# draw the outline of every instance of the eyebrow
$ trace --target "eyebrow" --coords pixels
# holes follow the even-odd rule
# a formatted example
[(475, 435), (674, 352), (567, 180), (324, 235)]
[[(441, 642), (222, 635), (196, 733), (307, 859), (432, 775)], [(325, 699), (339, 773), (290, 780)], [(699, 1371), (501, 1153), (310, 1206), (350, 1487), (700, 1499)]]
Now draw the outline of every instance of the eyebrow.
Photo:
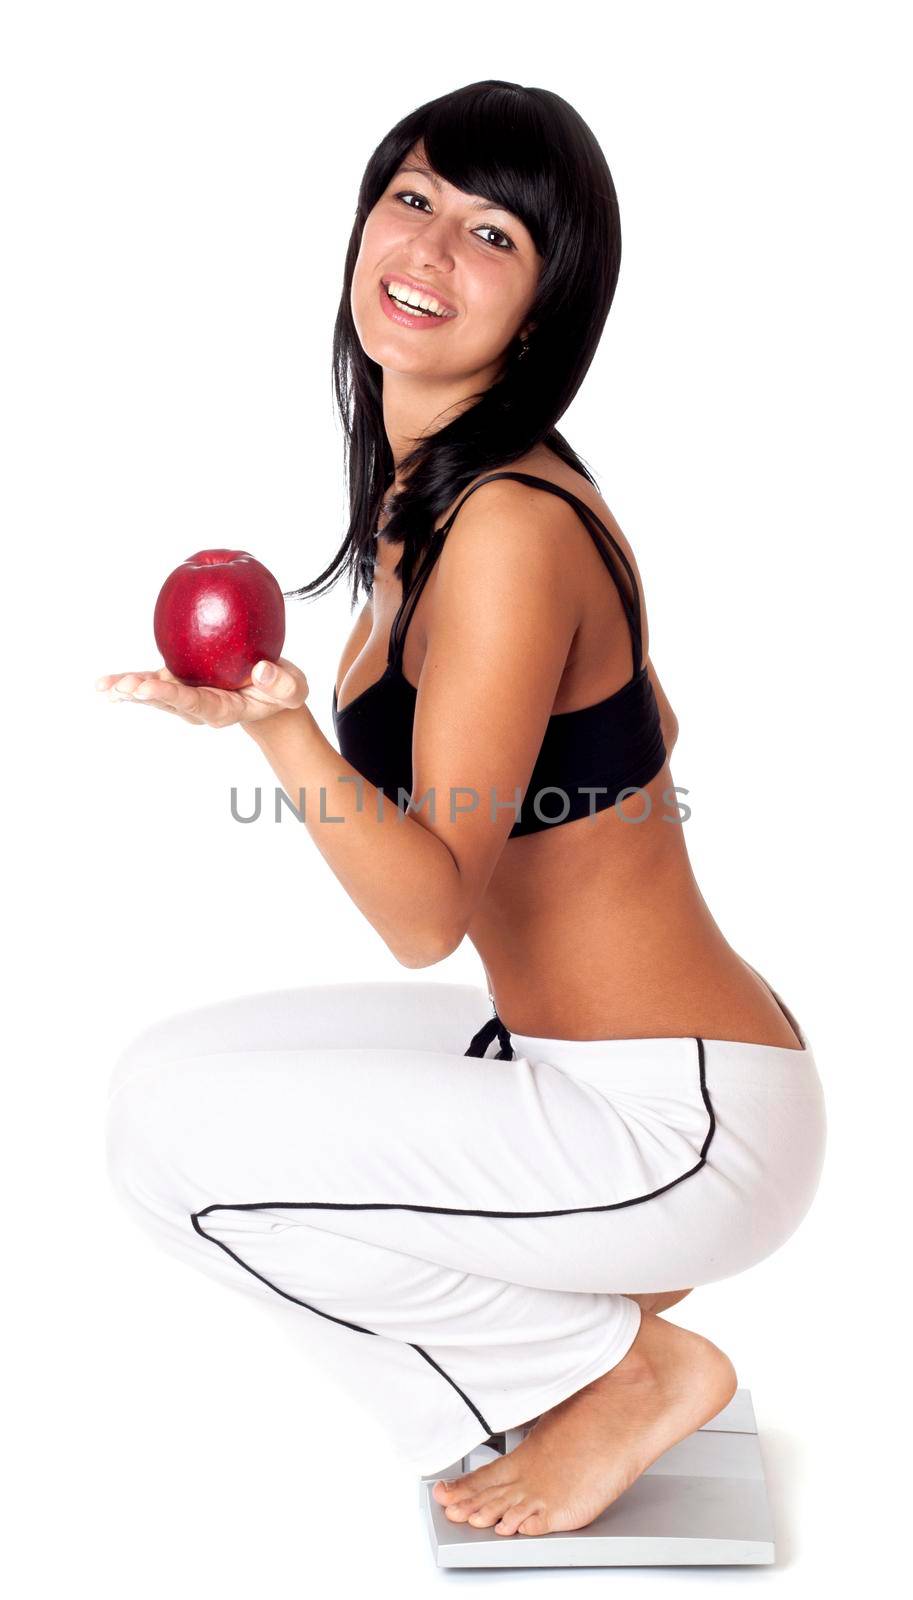
[[(425, 166), (411, 163), (398, 168), (398, 172), (416, 172), (425, 177), (439, 193), (442, 192), (442, 185), (438, 177), (432, 170)], [(490, 200), (480, 199), (471, 202), (471, 208), (476, 210), (489, 209), (505, 210), (505, 208)]]

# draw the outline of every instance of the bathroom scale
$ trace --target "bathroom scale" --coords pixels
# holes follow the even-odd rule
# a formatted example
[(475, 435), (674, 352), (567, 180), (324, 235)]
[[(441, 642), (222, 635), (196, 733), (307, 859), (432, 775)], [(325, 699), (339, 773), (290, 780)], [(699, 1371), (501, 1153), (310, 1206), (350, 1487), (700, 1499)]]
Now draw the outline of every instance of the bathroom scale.
[(525, 1426), (492, 1436), (454, 1464), (420, 1480), (420, 1501), (437, 1567), (506, 1567), (733, 1565), (771, 1564), (776, 1557), (757, 1428), (749, 1389), (740, 1389), (715, 1417), (664, 1453), (594, 1521), (582, 1529), (538, 1535), (499, 1535), (492, 1529), (451, 1523), (431, 1493), (435, 1481), (457, 1477), (512, 1451), (530, 1430)]

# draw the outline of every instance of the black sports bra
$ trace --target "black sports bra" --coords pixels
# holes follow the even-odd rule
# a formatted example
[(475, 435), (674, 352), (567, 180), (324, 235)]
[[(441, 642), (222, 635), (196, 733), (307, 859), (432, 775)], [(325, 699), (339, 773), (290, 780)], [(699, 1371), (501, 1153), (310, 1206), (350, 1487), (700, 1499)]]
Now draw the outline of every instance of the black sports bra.
[[(468, 490), (444, 524), (435, 532), (421, 577), (398, 609), (391, 628), (386, 669), (381, 677), (340, 710), (333, 692), (333, 722), (342, 756), (399, 807), (407, 805), (412, 793), (412, 738), (417, 689), (403, 675), (401, 665), (404, 637), (423, 587), (462, 504), (483, 483), (507, 477), (556, 494), (574, 506), (594, 540), (618, 590), (632, 637), (633, 675), (622, 687), (599, 703), (551, 715), (524, 797), (495, 796), (498, 814), (513, 806), (517, 820), (508, 837), (513, 838), (579, 819), (610, 807), (624, 790), (645, 785), (661, 769), (667, 757), (655, 695), (643, 660), (639, 597), (635, 575), (624, 552), (593, 511), (575, 495), (549, 481), (521, 472), (499, 471), (481, 479)], [(633, 601), (626, 595), (604, 545), (593, 529), (597, 525), (627, 570), (633, 590)], [(480, 796), (480, 805), (490, 804), (488, 796)]]

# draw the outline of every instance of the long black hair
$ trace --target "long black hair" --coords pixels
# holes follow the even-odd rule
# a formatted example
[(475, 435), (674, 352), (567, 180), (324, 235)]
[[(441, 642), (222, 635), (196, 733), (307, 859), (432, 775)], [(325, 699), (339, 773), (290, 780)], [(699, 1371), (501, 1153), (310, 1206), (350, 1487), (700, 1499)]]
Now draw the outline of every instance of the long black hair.
[(542, 262), (535, 298), (526, 318), (534, 324), (522, 362), (519, 338), (505, 351), (501, 375), (452, 421), (418, 442), (400, 464), (405, 486), (392, 498), (383, 536), (404, 546), (395, 574), (408, 594), (418, 559), (430, 543), (437, 519), (479, 473), (502, 468), (542, 443), (595, 485), (595, 479), (555, 426), (575, 396), (593, 359), (614, 296), (621, 256), (620, 220), (614, 182), (597, 140), (577, 111), (556, 92), (488, 79), (445, 94), (409, 113), (383, 138), (371, 156), (361, 181), (333, 338), (333, 387), (344, 430), (350, 519), (346, 536), (329, 566), (309, 584), (287, 593), (287, 599), (326, 592), (347, 570), (353, 574), (353, 603), (373, 586), (377, 524), (384, 498), (396, 472), (382, 418), (382, 367), (367, 356), (358, 337), (351, 310), (351, 286), (366, 219), (413, 146), (420, 141), (430, 166), (453, 186), (518, 215), (529, 232)]

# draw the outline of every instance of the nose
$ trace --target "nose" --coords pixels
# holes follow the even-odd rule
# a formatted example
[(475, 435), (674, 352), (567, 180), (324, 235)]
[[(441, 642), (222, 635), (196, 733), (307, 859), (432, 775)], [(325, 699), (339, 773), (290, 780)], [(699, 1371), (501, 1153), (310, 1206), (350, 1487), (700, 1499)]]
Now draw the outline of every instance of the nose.
[(428, 218), (414, 240), (414, 268), (416, 276), (420, 276), (423, 267), (432, 267), (437, 271), (451, 271), (453, 266), (453, 255), (449, 237), (449, 229), (450, 225), (444, 215)]

